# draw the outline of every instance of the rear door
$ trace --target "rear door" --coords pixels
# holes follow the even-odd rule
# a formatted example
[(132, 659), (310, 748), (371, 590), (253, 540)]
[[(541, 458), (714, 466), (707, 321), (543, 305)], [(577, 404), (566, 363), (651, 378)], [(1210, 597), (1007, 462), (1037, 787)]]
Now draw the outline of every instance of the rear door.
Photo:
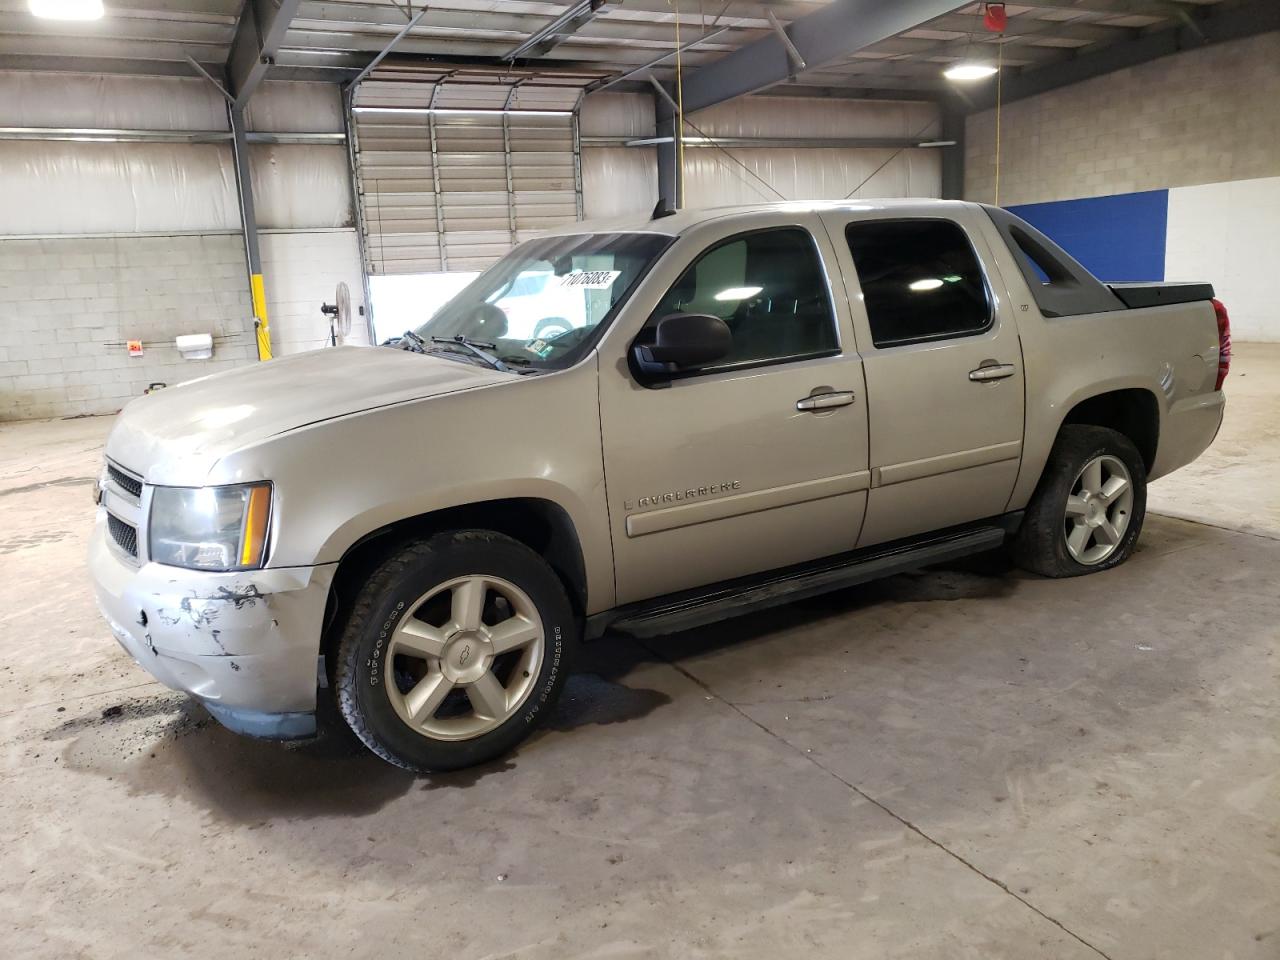
[[(610, 332), (612, 347), (601, 354), (600, 397), (605, 472), (613, 537), (618, 603), (630, 602), (853, 549), (862, 520), (868, 483), (866, 417), (861, 361), (850, 334), (848, 305), (838, 279), (831, 284), (827, 267), (834, 252), (816, 216), (755, 218), (750, 226), (713, 222), (678, 240), (629, 309), (630, 326)], [(626, 361), (627, 347), (662, 317), (675, 312), (712, 313), (726, 321), (734, 337), (731, 353), (720, 361), (677, 376), (664, 386), (640, 383)]]
[(1009, 304), (982, 267), (987, 250), (982, 234), (966, 221), (973, 211), (958, 206), (954, 217), (898, 217), (834, 212), (824, 215), (850, 290), (854, 328), (862, 351), (868, 396), (870, 488), (860, 547), (1004, 513), (1017, 476), (1023, 439), (1024, 382), (1019, 334)]

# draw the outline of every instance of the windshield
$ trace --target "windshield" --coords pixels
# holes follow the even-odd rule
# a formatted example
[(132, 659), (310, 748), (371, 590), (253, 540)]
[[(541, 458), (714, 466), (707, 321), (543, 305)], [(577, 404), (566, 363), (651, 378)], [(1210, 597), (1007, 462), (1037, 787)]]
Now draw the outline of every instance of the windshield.
[(517, 368), (561, 369), (574, 363), (591, 347), (595, 335), (620, 307), (638, 280), (672, 239), (654, 234), (591, 234), (550, 237), (523, 243), (473, 281), (414, 332), (429, 347), (449, 348), (440, 342), (460, 338), (485, 348), (501, 361)]

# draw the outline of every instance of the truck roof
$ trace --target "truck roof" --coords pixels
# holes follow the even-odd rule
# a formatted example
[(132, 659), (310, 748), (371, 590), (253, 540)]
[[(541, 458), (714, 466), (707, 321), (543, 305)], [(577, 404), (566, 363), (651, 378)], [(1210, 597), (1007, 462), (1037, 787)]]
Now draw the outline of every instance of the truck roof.
[(695, 226), (712, 220), (737, 219), (749, 221), (758, 215), (783, 211), (802, 213), (835, 211), (844, 212), (890, 212), (904, 216), (922, 216), (935, 215), (944, 210), (973, 206), (970, 202), (929, 198), (892, 198), (825, 201), (784, 201), (702, 208), (685, 208), (667, 216), (656, 219), (641, 215), (596, 219), (566, 224), (539, 234), (545, 236), (587, 233), (623, 232), (640, 232), (676, 236)]

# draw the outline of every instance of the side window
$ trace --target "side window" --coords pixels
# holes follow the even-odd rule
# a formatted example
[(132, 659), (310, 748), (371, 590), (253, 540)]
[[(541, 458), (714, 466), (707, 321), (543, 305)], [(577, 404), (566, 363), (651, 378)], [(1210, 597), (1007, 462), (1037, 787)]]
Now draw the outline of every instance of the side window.
[(837, 352), (838, 348), (834, 317), (816, 247), (810, 234), (800, 227), (758, 231), (722, 241), (702, 254), (669, 290), (651, 316), (646, 332), (662, 317), (677, 312), (711, 314), (724, 320), (731, 330), (734, 344), (728, 357), (705, 369), (783, 361)]
[(881, 347), (976, 334), (989, 328), (992, 321), (991, 307), (982, 271), (968, 238), (957, 224), (944, 220), (877, 220), (851, 223), (846, 227), (846, 237), (856, 267), (875, 347)]

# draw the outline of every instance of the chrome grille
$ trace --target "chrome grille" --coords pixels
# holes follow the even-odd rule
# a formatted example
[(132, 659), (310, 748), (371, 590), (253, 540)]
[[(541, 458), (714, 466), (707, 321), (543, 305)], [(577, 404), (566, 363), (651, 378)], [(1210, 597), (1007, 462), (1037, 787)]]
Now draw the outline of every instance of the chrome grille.
[(117, 545), (132, 557), (137, 557), (137, 531), (135, 527), (112, 514), (107, 513), (107, 521), (110, 535)]
[(105, 466), (105, 474), (102, 480), (100, 502), (106, 513), (108, 534), (117, 547), (135, 561), (139, 559), (139, 530), (143, 525), (142, 509), (143, 479), (136, 473), (107, 459)]
[(109, 462), (106, 469), (110, 480), (134, 498), (140, 498), (142, 490), (142, 481), (127, 474)]

